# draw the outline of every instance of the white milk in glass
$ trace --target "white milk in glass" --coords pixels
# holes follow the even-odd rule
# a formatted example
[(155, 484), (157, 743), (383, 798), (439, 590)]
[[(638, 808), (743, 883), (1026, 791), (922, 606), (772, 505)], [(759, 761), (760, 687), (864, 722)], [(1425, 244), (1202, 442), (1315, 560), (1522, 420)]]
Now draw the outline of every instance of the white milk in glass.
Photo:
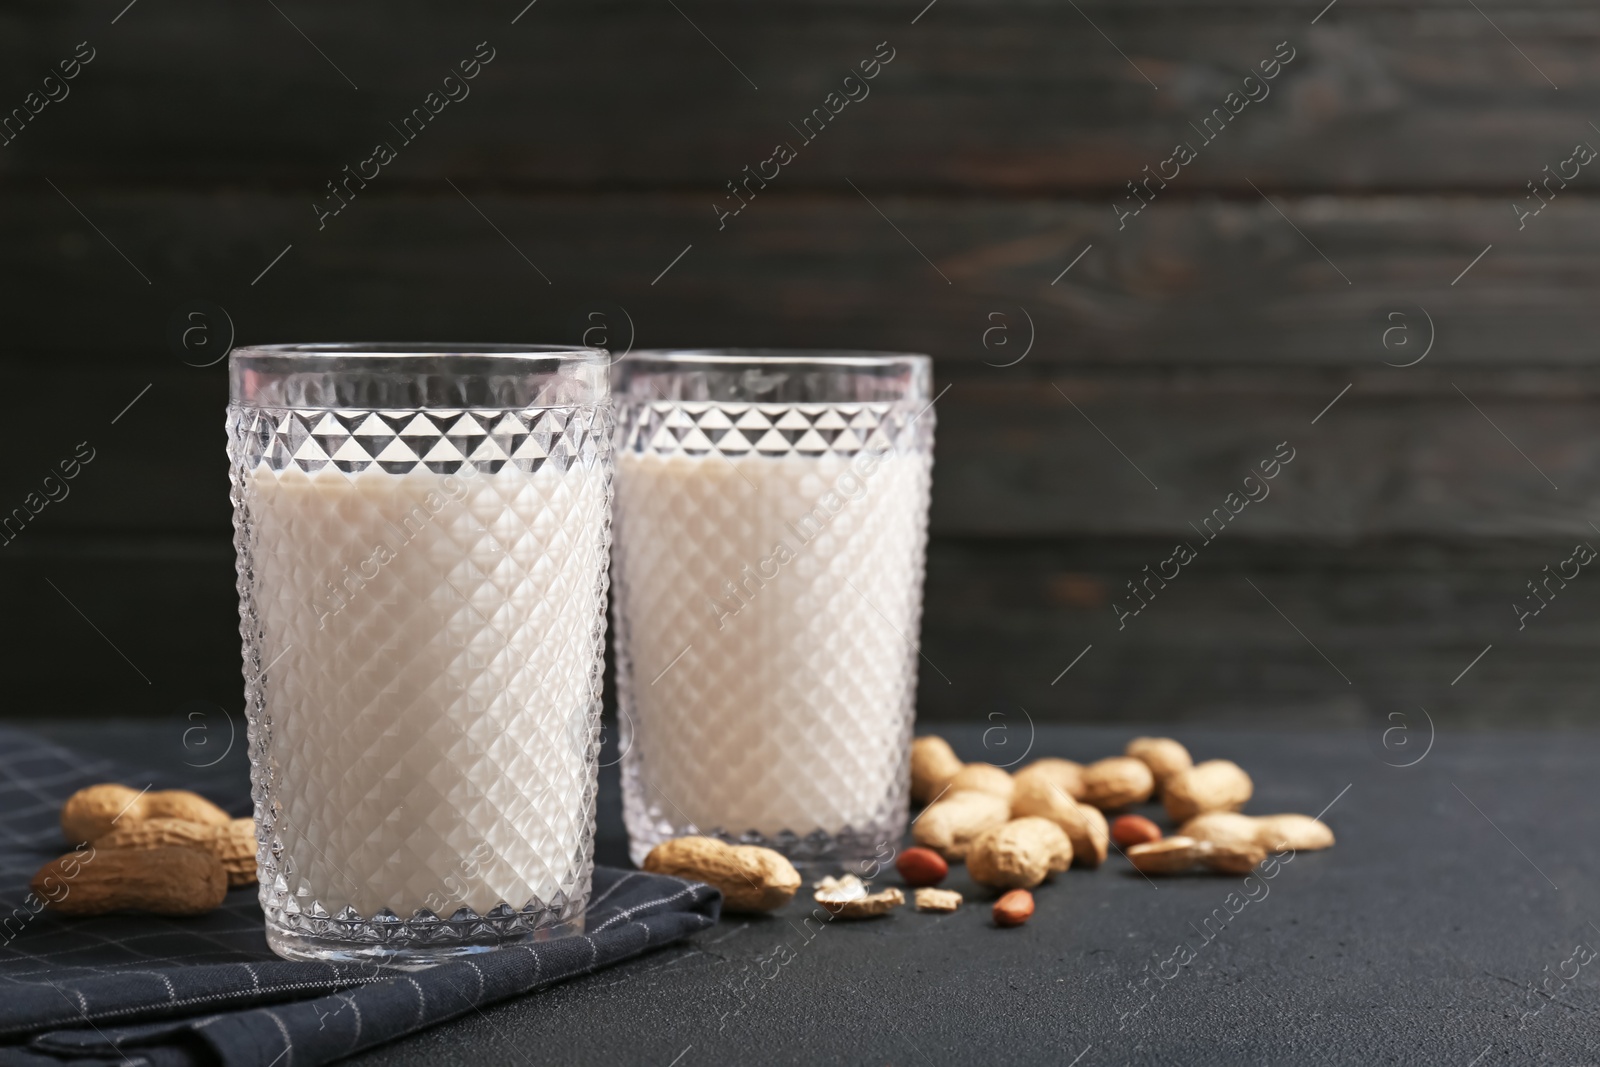
[(726, 456), (622, 451), (616, 457), (617, 542), (627, 549), (615, 595), (632, 673), (624, 699), (636, 745), (646, 755), (628, 769), (639, 798), (675, 826), (765, 836), (868, 829), (892, 817), (911, 719), (909, 704), (916, 668), (930, 455), (881, 452)]
[(503, 902), (519, 909), (530, 900), (548, 902), (566, 885), (589, 832), (582, 795), (589, 784), (590, 707), (607, 502), (604, 470), (545, 466), (530, 474), (508, 464), (496, 472), (440, 476), (423, 469), (403, 473), (255, 468), (244, 489), (255, 536), (253, 559), (271, 743), (263, 750), (275, 776), (273, 831), (281, 846), (277, 893), (309, 913), (372, 915), (386, 909), (405, 919), (424, 908), (446, 918), (463, 906), (481, 915)]

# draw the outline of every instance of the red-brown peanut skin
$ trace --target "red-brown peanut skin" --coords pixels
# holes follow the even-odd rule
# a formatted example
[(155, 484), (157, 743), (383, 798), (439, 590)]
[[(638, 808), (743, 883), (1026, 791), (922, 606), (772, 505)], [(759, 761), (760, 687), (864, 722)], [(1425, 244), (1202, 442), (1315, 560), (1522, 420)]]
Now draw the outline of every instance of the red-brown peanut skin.
[(948, 875), (949, 867), (945, 859), (936, 852), (928, 848), (914, 847), (904, 851), (896, 858), (896, 868), (908, 887), (929, 887), (937, 885)]
[(1111, 823), (1111, 837), (1119, 848), (1126, 849), (1134, 845), (1160, 841), (1163, 836), (1161, 829), (1153, 822), (1144, 816), (1133, 814), (1121, 815)]
[(995, 902), (992, 913), (995, 924), (1001, 927), (1014, 927), (1024, 925), (1034, 913), (1034, 898), (1027, 889), (1015, 889), (1004, 894)]

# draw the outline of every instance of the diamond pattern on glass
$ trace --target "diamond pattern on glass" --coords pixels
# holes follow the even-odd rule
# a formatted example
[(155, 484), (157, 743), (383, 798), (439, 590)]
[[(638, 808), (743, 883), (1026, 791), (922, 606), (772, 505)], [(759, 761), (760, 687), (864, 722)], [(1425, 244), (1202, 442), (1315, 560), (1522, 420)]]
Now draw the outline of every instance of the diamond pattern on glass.
[(732, 840), (775, 845), (802, 859), (867, 854), (899, 838), (906, 820), (909, 740), (912, 728), (931, 457), (932, 414), (923, 403), (729, 404), (651, 402), (622, 407), (617, 472), (616, 634), (625, 752), (623, 775), (625, 814), (636, 861), (661, 840), (687, 833), (711, 833)]
[(654, 401), (629, 407), (630, 416), (623, 421), (621, 452), (646, 451), (662, 454), (784, 455), (794, 453), (812, 456), (833, 453), (849, 456), (864, 450), (878, 452), (919, 441), (917, 425), (922, 423), (924, 436), (931, 427), (931, 416), (917, 417), (928, 406), (884, 402), (841, 404), (775, 404)]
[(269, 926), (296, 935), (369, 943), (489, 943), (581, 919), (590, 883), (604, 633), (611, 459), (609, 408), (502, 411), (297, 411), (233, 407), (229, 411), (231, 472), (262, 899)]

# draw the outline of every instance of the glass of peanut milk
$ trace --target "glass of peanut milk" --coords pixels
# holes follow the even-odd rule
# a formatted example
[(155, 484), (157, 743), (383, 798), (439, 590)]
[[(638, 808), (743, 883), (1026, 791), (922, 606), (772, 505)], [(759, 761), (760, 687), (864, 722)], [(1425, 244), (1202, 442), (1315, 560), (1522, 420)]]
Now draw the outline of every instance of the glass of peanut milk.
[(625, 816), (635, 863), (663, 840), (691, 833), (777, 848), (803, 864), (836, 865), (890, 854), (905, 829), (932, 452), (931, 365), (927, 356), (846, 352), (700, 350), (634, 353), (612, 368), (618, 410), (614, 611)]
[(591, 880), (606, 598), (613, 427), (605, 353), (542, 346), (331, 344), (243, 348), (233, 351), (227, 422), (261, 899), (272, 949), (290, 959), (368, 960), (402, 967), (581, 931)]

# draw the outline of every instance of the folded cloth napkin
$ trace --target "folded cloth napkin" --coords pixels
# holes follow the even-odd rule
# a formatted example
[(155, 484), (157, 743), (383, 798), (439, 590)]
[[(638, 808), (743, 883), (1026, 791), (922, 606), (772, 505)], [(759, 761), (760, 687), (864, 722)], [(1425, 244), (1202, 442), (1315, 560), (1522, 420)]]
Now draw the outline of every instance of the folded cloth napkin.
[[(644, 872), (596, 867), (584, 936), (497, 951), (404, 973), (358, 964), (299, 963), (281, 960), (268, 950), (255, 888), (234, 890), (220, 910), (191, 920), (132, 914), (67, 919), (41, 909), (26, 887), (29, 877), (46, 861), (64, 852), (57, 815), (64, 800), (82, 786), (112, 780), (143, 788), (151, 779), (22, 732), (0, 727), (0, 1065), (97, 1065), (306, 1067), (324, 1064), (507, 998), (600, 968), (677, 940), (716, 923), (721, 894), (708, 886)], [(236, 813), (245, 803), (239, 782), (188, 782)]]

